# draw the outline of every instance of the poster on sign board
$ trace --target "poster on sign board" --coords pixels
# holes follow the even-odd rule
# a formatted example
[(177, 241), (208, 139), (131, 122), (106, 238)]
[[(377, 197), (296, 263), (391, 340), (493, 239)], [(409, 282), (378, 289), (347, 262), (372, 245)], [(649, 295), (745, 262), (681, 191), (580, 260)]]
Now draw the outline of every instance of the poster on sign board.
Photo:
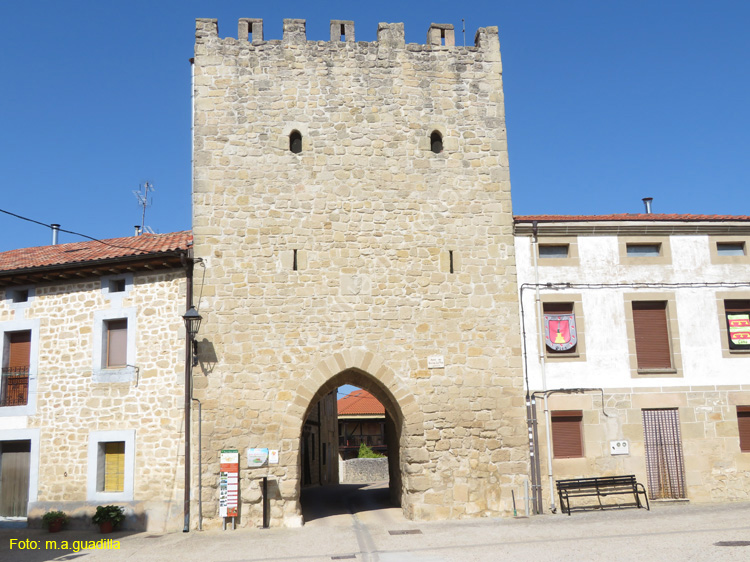
[(269, 451), (268, 448), (249, 448), (247, 451), (247, 459), (249, 468), (265, 466), (268, 460)]
[(219, 494), (219, 505), (220, 517), (238, 517), (239, 491), (239, 450), (229, 449), (231, 450), (221, 450), (220, 455)]

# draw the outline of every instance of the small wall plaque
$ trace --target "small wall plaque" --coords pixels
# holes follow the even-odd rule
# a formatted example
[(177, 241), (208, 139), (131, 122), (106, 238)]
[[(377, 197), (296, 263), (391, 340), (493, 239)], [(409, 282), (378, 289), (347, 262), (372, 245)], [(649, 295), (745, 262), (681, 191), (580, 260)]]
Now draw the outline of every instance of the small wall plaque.
[(431, 369), (444, 368), (445, 365), (444, 356), (440, 355), (432, 355), (427, 357), (428, 368)]
[(610, 447), (611, 455), (625, 455), (629, 454), (629, 444), (627, 440), (620, 440), (616, 441), (610, 441)]

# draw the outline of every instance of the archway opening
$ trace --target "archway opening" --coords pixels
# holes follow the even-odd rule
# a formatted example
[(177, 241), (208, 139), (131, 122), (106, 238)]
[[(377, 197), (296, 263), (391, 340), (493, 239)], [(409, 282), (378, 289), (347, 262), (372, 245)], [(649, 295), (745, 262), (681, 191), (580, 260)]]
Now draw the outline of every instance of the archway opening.
[[(401, 429), (403, 417), (400, 407), (390, 391), (379, 381), (367, 373), (356, 369), (347, 369), (333, 377), (316, 392), (307, 410), (301, 432), (299, 454), (300, 472), (300, 501), (304, 522), (337, 515), (397, 507), (401, 506)], [(371, 458), (360, 458), (360, 450), (373, 452)]]

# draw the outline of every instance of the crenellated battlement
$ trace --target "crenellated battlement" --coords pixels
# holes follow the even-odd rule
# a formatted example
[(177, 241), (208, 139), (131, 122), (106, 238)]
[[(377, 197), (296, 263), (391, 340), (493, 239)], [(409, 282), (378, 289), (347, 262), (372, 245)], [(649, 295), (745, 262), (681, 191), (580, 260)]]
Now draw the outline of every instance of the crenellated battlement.
[[(284, 19), (282, 40), (264, 40), (263, 20), (256, 18), (239, 18), (237, 39), (242, 42), (248, 42), (254, 45), (271, 44), (298, 45), (308, 43), (305, 19)], [(476, 32), (473, 47), (457, 46), (455, 42), (455, 30), (452, 24), (431, 23), (428, 30), (425, 46), (431, 49), (470, 49), (474, 48), (499, 50), (498, 30), (495, 26), (480, 28)], [(390, 23), (380, 22), (378, 26), (376, 43), (392, 48), (404, 48), (408, 49), (419, 44), (406, 44), (403, 23)], [(355, 31), (354, 22), (349, 20), (330, 20), (330, 43), (355, 43)], [(217, 19), (196, 19), (196, 41), (200, 42), (219, 37)]]

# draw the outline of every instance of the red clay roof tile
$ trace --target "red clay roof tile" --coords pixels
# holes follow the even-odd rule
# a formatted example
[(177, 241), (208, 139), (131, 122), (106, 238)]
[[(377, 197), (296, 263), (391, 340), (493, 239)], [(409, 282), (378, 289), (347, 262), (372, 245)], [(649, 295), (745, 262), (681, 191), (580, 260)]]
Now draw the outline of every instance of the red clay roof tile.
[(730, 221), (750, 221), (750, 216), (732, 215), (705, 215), (683, 214), (656, 214), (636, 213), (632, 214), (624, 213), (619, 214), (599, 215), (523, 215), (514, 217), (514, 222), (557, 222), (610, 221), (676, 221), (680, 222), (701, 221), (715, 222)]
[(385, 407), (371, 394), (364, 390), (356, 390), (337, 401), (338, 409), (338, 415), (385, 415)]
[(154, 255), (188, 249), (192, 244), (192, 234), (189, 230), (165, 234), (144, 234), (140, 236), (107, 239), (99, 241), (88, 241), (19, 249), (0, 253), (0, 273), (46, 266), (62, 266), (120, 258)]

